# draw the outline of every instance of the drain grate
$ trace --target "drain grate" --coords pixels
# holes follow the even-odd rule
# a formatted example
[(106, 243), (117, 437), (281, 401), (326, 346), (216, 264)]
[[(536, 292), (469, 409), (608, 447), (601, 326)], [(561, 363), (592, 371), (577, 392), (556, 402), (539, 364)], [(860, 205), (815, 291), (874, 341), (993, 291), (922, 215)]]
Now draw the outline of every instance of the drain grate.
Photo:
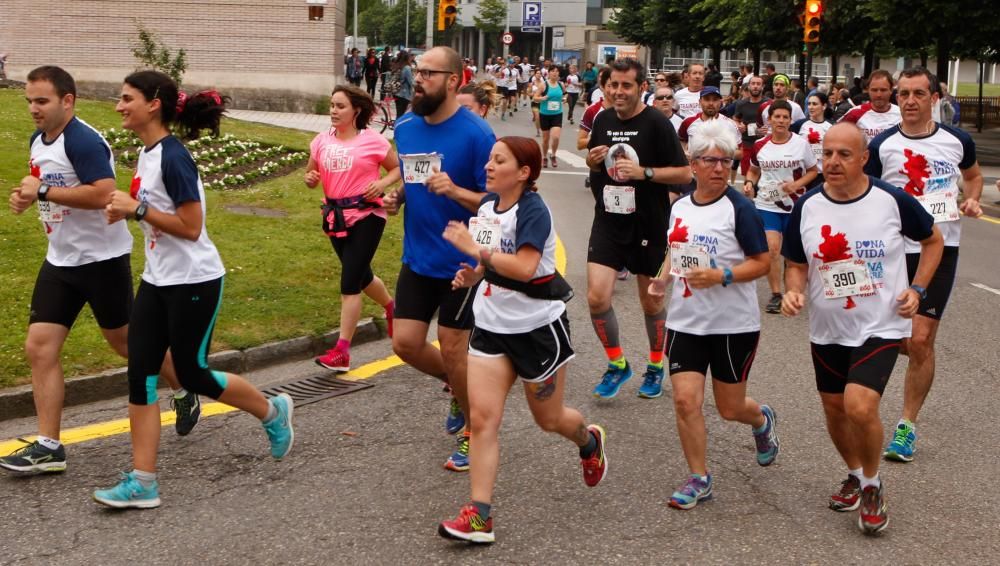
[(288, 393), (293, 399), (296, 406), (306, 405), (330, 398), (351, 393), (372, 387), (374, 384), (358, 381), (348, 381), (339, 379), (326, 374), (318, 374), (308, 377), (274, 385), (262, 390), (265, 397), (270, 398), (282, 393)]

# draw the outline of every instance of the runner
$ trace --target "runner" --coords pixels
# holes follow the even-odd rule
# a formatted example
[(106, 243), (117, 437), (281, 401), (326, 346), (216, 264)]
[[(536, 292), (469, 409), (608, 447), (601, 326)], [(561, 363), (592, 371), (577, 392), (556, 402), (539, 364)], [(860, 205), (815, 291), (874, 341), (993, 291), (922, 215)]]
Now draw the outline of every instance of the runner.
[[(331, 129), (315, 136), (310, 147), (310, 158), (304, 180), (307, 187), (314, 188), (322, 182), (324, 200), (322, 225), (341, 264), (340, 292), (341, 296), (340, 329), (336, 345), (314, 361), (319, 365), (334, 371), (347, 372), (350, 368), (350, 347), (362, 310), (362, 292), (383, 307), (389, 336), (393, 335), (393, 302), (382, 280), (372, 273), (371, 262), (378, 247), (386, 224), (386, 214), (381, 205), (382, 196), (388, 188), (400, 180), (398, 157), (386, 138), (367, 127), (375, 111), (374, 100), (359, 89), (341, 85), (334, 88), (330, 102)], [(380, 178), (379, 168), (386, 169), (387, 176)]]
[(822, 141), (825, 134), (833, 124), (831, 120), (833, 111), (827, 105), (828, 97), (819, 91), (810, 95), (807, 100), (808, 118), (794, 122), (790, 128), (791, 132), (800, 136), (809, 144), (816, 159), (818, 175), (809, 187), (814, 187), (823, 183), (822, 166)]
[[(904, 352), (910, 356), (906, 374), (902, 417), (896, 427), (893, 440), (885, 449), (884, 456), (889, 459), (904, 462), (912, 461), (917, 436), (915, 423), (932, 385), (935, 373), (935, 343), (939, 325), (948, 302), (957, 272), (961, 231), (960, 213), (975, 218), (983, 214), (979, 201), (983, 188), (983, 177), (977, 161), (974, 141), (965, 131), (931, 121), (931, 109), (938, 102), (934, 87), (937, 79), (924, 68), (905, 69), (900, 76), (897, 98), (901, 105), (902, 122), (878, 135), (869, 146), (870, 157), (866, 172), (904, 190), (915, 197), (933, 217), (944, 238), (943, 257), (927, 289), (913, 322), (912, 338), (904, 342)], [(916, 281), (921, 249), (918, 242), (906, 240), (906, 257), (909, 277)], [(957, 201), (959, 177), (963, 180), (964, 199), (960, 205)]]
[[(722, 103), (722, 97), (718, 87), (706, 86), (700, 90), (700, 112), (683, 120), (681, 127), (678, 131), (678, 136), (686, 152), (692, 139), (696, 138), (702, 128), (714, 121), (719, 121), (731, 129), (733, 134), (739, 137), (740, 133), (736, 124), (729, 118), (720, 114)], [(742, 157), (742, 145), (737, 145), (733, 156), (739, 161)]]
[(511, 101), (516, 95), (516, 76), (512, 65), (506, 63), (502, 59), (498, 58), (498, 66), (495, 74), (501, 97), (501, 103), (499, 107), (501, 120), (505, 121), (508, 115), (513, 116), (513, 112), (515, 108), (511, 105)]
[(675, 130), (679, 130), (684, 120), (684, 119), (674, 112), (674, 91), (668, 86), (658, 86), (655, 92), (654, 106), (666, 116)]
[[(110, 147), (97, 131), (75, 116), (76, 86), (73, 77), (60, 67), (44, 66), (32, 70), (26, 78), (25, 97), (37, 130), (30, 139), (29, 174), (11, 192), (9, 203), (12, 213), (23, 214), (35, 201), (49, 243), (32, 295), (25, 351), (31, 369), (33, 394), (38, 418), (38, 434), (35, 440), (0, 459), (1, 468), (17, 473), (61, 472), (66, 470), (66, 454), (60, 438), (65, 382), (60, 358), (63, 345), (84, 304), (89, 305), (105, 339), (116, 353), (128, 358), (128, 323), (133, 301), (133, 287), (130, 260), (132, 238), (124, 224), (109, 226), (100, 212), (115, 189), (114, 161)], [(168, 354), (158, 372), (174, 391), (172, 399), (177, 416), (176, 431), (185, 436), (199, 420), (200, 406), (197, 396), (180, 387)]]
[(769, 116), (774, 103), (780, 101), (785, 101), (791, 106), (791, 123), (806, 118), (802, 108), (788, 97), (788, 93), (791, 82), (787, 75), (781, 74), (774, 74), (772, 83), (773, 89), (773, 98), (764, 102), (760, 106), (757, 120), (757, 124), (761, 134), (766, 135), (770, 132), (770, 127)]
[(700, 93), (703, 87), (705, 75), (705, 66), (699, 63), (694, 63), (688, 66), (686, 87), (678, 91), (674, 94), (677, 107), (677, 112), (682, 118), (686, 118), (696, 115), (700, 110)]
[(712, 477), (706, 465), (707, 438), (703, 410), (706, 375), (711, 367), (714, 400), (722, 418), (752, 426), (759, 466), (771, 465), (779, 452), (774, 410), (746, 396), (747, 382), (760, 337), (760, 316), (755, 281), (769, 271), (768, 247), (762, 223), (751, 201), (727, 184), (729, 171), (741, 137), (725, 123), (715, 120), (706, 122), (688, 147), (697, 183), (695, 191), (680, 198), (671, 206), (668, 259), (661, 268), (661, 275), (651, 280), (649, 294), (663, 297), (666, 283), (672, 276), (680, 279), (674, 281), (667, 317), (667, 350), (678, 432), (691, 475), (671, 497), (670, 506), (687, 510), (712, 496)]
[(555, 269), (556, 236), (550, 212), (537, 191), (535, 183), (541, 171), (538, 143), (523, 137), (503, 137), (495, 145), (486, 168), (488, 195), (484, 197), (477, 216), (468, 228), (460, 222), (451, 221), (443, 237), (463, 253), (480, 259), (476, 270), (466, 264), (456, 275), (453, 284), (457, 289), (476, 285), (485, 275), (486, 282), (480, 285), (473, 304), (476, 322), (469, 346), (469, 384), (474, 454), (470, 471), (471, 502), (463, 507), (455, 520), (441, 522), (437, 530), (442, 537), (477, 543), (494, 543), (491, 507), (499, 460), (499, 432), (506, 398), (519, 376), (524, 380), (525, 398), (539, 428), (557, 433), (578, 445), (586, 486), (595, 487), (606, 475), (605, 430), (598, 425), (586, 426), (583, 416), (563, 403), (568, 361), (574, 357), (565, 304), (560, 298), (569, 287)]
[[(435, 47), (423, 54), (417, 68), (413, 111), (396, 122), (395, 141), (402, 162), (404, 187), (388, 194), (383, 201), (387, 211), (394, 214), (405, 201), (402, 268), (396, 283), (393, 351), (407, 364), (450, 385), (454, 397), (445, 427), (450, 433), (461, 430), (469, 413), (466, 383), (467, 347), (472, 326), (471, 289), (451, 289), (451, 282), (462, 263), (472, 261), (440, 237), (449, 221), (466, 221), (479, 207), (486, 181), (484, 168), (496, 138), (488, 124), (458, 103), (457, 94), (461, 64), (457, 52), (447, 47)], [(445, 464), (447, 470), (460, 471), (468, 470), (468, 435), (463, 433), (458, 440), (458, 448)], [(437, 312), (440, 351), (426, 340), (430, 323)]]
[(569, 123), (574, 124), (573, 116), (582, 88), (579, 73), (576, 65), (569, 65), (569, 75), (568, 73), (565, 83), (566, 88), (568, 112), (567, 113)]
[(550, 161), (553, 168), (558, 168), (557, 153), (561, 133), (565, 92), (563, 85), (559, 80), (559, 72), (557, 67), (553, 66), (548, 71), (548, 76), (542, 91), (535, 96), (535, 100), (540, 103), (539, 118), (540, 128), (542, 132), (542, 168), (548, 168)]
[(595, 199), (595, 214), (588, 247), (588, 304), (594, 329), (604, 348), (610, 365), (593, 391), (596, 396), (609, 399), (617, 395), (623, 383), (633, 376), (620, 343), (617, 318), (611, 301), (617, 272), (625, 267), (636, 276), (639, 301), (645, 315), (645, 323), (649, 344), (649, 358), (639, 396), (657, 398), (662, 392), (665, 311), (662, 298), (648, 295), (649, 280), (656, 275), (666, 251), (666, 223), (669, 215), (668, 184), (687, 184), (691, 178), (691, 171), (672, 126), (662, 113), (640, 103), (639, 96), (646, 83), (644, 68), (636, 60), (625, 59), (612, 62), (610, 77), (606, 84), (608, 98), (613, 101), (614, 110), (597, 114), (588, 148), (587, 164), (590, 168), (591, 189)]
[(519, 72), (517, 78), (518, 105), (525, 107), (529, 106), (531, 97), (528, 91), (532, 76), (532, 68), (525, 57), (523, 60), (519, 57), (515, 57), (514, 60)]
[(867, 88), (870, 100), (850, 110), (839, 121), (855, 123), (865, 132), (866, 138), (869, 143), (882, 132), (900, 123), (901, 119), (900, 108), (891, 102), (894, 83), (892, 76), (888, 71), (877, 69), (870, 74), (867, 81)]
[(795, 202), (813, 181), (817, 174), (816, 159), (808, 143), (800, 137), (790, 133), (791, 107), (789, 101), (781, 100), (771, 105), (770, 122), (772, 133), (756, 143), (753, 147), (750, 158), (752, 166), (746, 177), (743, 188), (745, 196), (755, 197), (755, 205), (763, 221), (771, 255), (771, 268), (768, 276), (771, 298), (765, 309), (767, 313), (775, 314), (780, 312), (782, 296), (781, 291), (781, 278), (782, 262), (780, 253), (783, 234), (787, 228), (790, 215)]
[(532, 117), (536, 132), (536, 137), (541, 137), (540, 120), (540, 108), (541, 102), (535, 100), (535, 97), (540, 95), (545, 88), (545, 79), (542, 75), (542, 70), (535, 70), (530, 87)]
[[(824, 141), (825, 184), (799, 199), (791, 216), (782, 252), (787, 261), (785, 277), (787, 291), (781, 307), (785, 316), (796, 316), (809, 303), (810, 340), (817, 387), (822, 403), (831, 440), (850, 471), (839, 492), (830, 497), (829, 507), (836, 511), (851, 511), (860, 507), (858, 527), (867, 534), (878, 534), (888, 525), (884, 483), (878, 475), (883, 428), (879, 415), (880, 400), (898, 356), (901, 341), (911, 335), (911, 321), (941, 257), (943, 242), (931, 218), (909, 194), (864, 174), (863, 168), (867, 155), (863, 131), (851, 124), (838, 124), (828, 131)], [(922, 252), (911, 286), (907, 281), (904, 236), (919, 241)]]
[(168, 346), (172, 352), (179, 380), (187, 389), (247, 412), (260, 419), (270, 441), (271, 455), (279, 461), (289, 453), (294, 440), (292, 425), (293, 402), (286, 393), (268, 401), (251, 383), (236, 375), (211, 370), (207, 363), (207, 352), (221, 302), (225, 268), (205, 229), (205, 192), (194, 161), (182, 143), (170, 134), (169, 126), (175, 122), (186, 127), (217, 127), (223, 108), (219, 105), (214, 112), (200, 112), (191, 99), (179, 105), (177, 85), (167, 76), (157, 71), (139, 71), (126, 77), (116, 109), (122, 116), (122, 128), (135, 132), (144, 145), (132, 184), (131, 194), (114, 190), (105, 211), (111, 224), (131, 217), (140, 223), (146, 241), (146, 263), (130, 320), (129, 345), (129, 417), (132, 441), (133, 467), (113, 488), (93, 492), (96, 502), (116, 508), (151, 508), (161, 505), (156, 472), (161, 420), (155, 394), (157, 374)]
[(750, 161), (751, 149), (763, 135), (758, 129), (757, 120), (760, 113), (760, 106), (766, 100), (763, 96), (763, 79), (758, 76), (751, 76), (747, 82), (749, 90), (749, 98), (737, 101), (733, 118), (736, 122), (742, 135), (742, 145), (745, 149), (740, 165), (740, 172), (744, 177), (748, 174), (751, 165)]
[(488, 116), (491, 109), (495, 107), (497, 97), (496, 86), (494, 82), (490, 80), (467, 84), (460, 88), (457, 99), (460, 104), (485, 120)]
[[(611, 98), (603, 98), (588, 106), (581, 118), (577, 141), (577, 149), (580, 150), (586, 149), (589, 143), (594, 122), (596, 116), (604, 110), (614, 107)], [(611, 67), (604, 67), (601, 71), (598, 77), (599, 88), (603, 90), (610, 76), (611, 72)]]

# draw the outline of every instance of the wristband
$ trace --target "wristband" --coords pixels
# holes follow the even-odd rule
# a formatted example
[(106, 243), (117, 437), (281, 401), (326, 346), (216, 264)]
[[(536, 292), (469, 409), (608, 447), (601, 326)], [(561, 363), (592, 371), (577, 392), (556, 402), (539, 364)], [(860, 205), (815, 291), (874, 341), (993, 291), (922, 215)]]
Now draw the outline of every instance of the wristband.
[(725, 287), (733, 283), (733, 271), (727, 267), (723, 269), (723, 275), (722, 286)]
[(142, 221), (147, 213), (148, 209), (146, 202), (142, 202), (137, 207), (133, 217), (137, 221)]
[(47, 202), (48, 198), (49, 185), (45, 184), (41, 184), (37, 192), (37, 200), (43, 202)]
[(909, 286), (911, 287), (909, 288), (917, 292), (921, 300), (927, 299), (927, 291), (924, 287), (914, 284)]

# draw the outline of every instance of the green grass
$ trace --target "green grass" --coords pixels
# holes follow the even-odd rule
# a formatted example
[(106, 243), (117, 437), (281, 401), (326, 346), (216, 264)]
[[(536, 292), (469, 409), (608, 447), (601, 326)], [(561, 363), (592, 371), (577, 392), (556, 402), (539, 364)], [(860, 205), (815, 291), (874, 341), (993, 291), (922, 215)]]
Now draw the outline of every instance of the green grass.
[[(979, 90), (978, 83), (959, 83), (957, 93), (958, 96), (978, 96)], [(983, 84), (983, 96), (1000, 96), (1000, 84)]]
[[(304, 335), (316, 335), (339, 326), (339, 285), (340, 265), (320, 228), (319, 191), (307, 189), (301, 181), (303, 168), (290, 175), (262, 183), (247, 191), (209, 191), (207, 198), (207, 228), (227, 268), (226, 293), (212, 349), (243, 348), (265, 342)], [(0, 388), (30, 381), (30, 372), (23, 353), (29, 304), (37, 270), (44, 258), (47, 242), (33, 208), (19, 217), (0, 210), (0, 274), (4, 283), (0, 288), (0, 316), (4, 331), (0, 338)], [(34, 129), (21, 92), (0, 89), (0, 188), (14, 187), (27, 172), (27, 140)], [(105, 343), (88, 309), (84, 310), (67, 340), (62, 359), (67, 377), (124, 365)], [(235, 121), (225, 121), (222, 130), (238, 137), (307, 150), (313, 134)], [(391, 218), (372, 268), (393, 291), (401, 255), (402, 219)], [(77, 103), (77, 115), (98, 129), (121, 126), (111, 103), (82, 100)], [(289, 216), (282, 218), (235, 215), (223, 209), (228, 204), (259, 206), (285, 211)], [(130, 226), (136, 242), (131, 262), (137, 282), (144, 263), (142, 235), (134, 224)], [(118, 188), (127, 189), (132, 171), (118, 169)], [(381, 315), (381, 308), (366, 300), (364, 316)]]

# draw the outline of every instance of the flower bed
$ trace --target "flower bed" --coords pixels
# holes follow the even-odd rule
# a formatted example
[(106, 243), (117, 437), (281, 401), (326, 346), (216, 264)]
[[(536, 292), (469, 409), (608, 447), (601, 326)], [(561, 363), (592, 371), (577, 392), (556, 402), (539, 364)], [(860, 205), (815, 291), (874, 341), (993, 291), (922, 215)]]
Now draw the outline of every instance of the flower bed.
[[(230, 134), (216, 138), (207, 136), (185, 143), (192, 155), (201, 175), (205, 189), (244, 189), (265, 180), (286, 175), (306, 162), (309, 156), (306, 152), (292, 150), (281, 145), (271, 145), (238, 139)], [(101, 132), (112, 148), (119, 163), (126, 167), (135, 167), (142, 144), (133, 132), (111, 128)]]

